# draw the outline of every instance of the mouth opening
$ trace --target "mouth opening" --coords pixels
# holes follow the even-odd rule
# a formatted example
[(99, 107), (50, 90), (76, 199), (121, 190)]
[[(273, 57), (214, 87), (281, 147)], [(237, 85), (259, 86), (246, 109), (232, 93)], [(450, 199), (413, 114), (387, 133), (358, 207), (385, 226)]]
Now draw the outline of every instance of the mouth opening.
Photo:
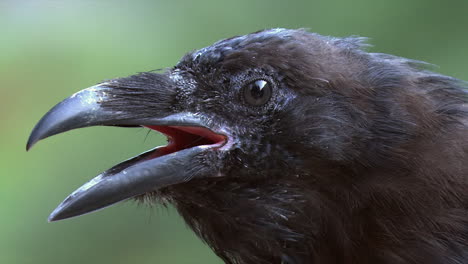
[(167, 136), (168, 140), (168, 144), (166, 146), (158, 148), (158, 151), (153, 152), (149, 158), (151, 159), (176, 152), (181, 150), (190, 148), (198, 146), (210, 146), (214, 148), (221, 147), (226, 143), (227, 139), (226, 135), (218, 134), (206, 128), (202, 127), (178, 126), (160, 126), (153, 125), (149, 126), (144, 126), (150, 129), (157, 131)]

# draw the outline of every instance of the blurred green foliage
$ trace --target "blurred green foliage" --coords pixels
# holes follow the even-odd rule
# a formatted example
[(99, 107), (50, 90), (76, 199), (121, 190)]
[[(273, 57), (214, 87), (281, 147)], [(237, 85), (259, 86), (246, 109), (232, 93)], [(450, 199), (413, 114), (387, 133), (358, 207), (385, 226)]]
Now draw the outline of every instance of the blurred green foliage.
[(87, 180), (120, 161), (164, 142), (164, 138), (152, 131), (149, 135), (145, 129), (89, 128), (57, 136), (40, 143), (28, 154), (24, 150), (27, 137), (35, 122), (55, 103), (77, 91), (103, 80), (174, 65), (185, 52), (208, 45), (219, 39), (271, 27), (308, 28), (321, 34), (338, 36), (357, 35), (371, 37), (372, 51), (384, 52), (426, 61), (440, 66), (437, 71), (463, 79), (468, 79), (468, 1), (395, 0), (391, 1), (372, 0), (338, 1), (214, 1), (205, 0), (201, 1), (61, 0), (0, 0), (0, 187), (0, 263), (222, 263), (189, 229), (174, 210), (157, 207), (151, 208), (127, 202), (90, 215), (51, 224), (46, 222), (47, 215), (68, 194)]

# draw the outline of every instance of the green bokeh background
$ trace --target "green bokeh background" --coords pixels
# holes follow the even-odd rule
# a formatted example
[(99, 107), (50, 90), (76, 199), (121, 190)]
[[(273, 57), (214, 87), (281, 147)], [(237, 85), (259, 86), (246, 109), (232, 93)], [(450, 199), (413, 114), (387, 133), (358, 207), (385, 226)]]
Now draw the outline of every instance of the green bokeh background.
[(132, 202), (123, 203), (93, 214), (51, 224), (46, 221), (47, 216), (63, 198), (90, 178), (120, 161), (164, 142), (164, 138), (153, 132), (147, 135), (147, 130), (97, 127), (74, 131), (42, 141), (29, 153), (25, 153), (25, 142), (36, 121), (53, 105), (73, 93), (103, 80), (174, 65), (185, 52), (203, 47), (223, 38), (271, 27), (308, 28), (321, 34), (339, 36), (358, 35), (370, 37), (375, 51), (389, 53), (430, 62), (439, 66), (439, 72), (468, 80), (468, 1), (408, 1), (404, 0), (382, 1), (377, 0), (359, 1), (247, 1), (172, 1), (24, 0), (0, 0), (0, 232), (0, 263), (222, 263), (189, 229), (173, 209), (142, 206)]

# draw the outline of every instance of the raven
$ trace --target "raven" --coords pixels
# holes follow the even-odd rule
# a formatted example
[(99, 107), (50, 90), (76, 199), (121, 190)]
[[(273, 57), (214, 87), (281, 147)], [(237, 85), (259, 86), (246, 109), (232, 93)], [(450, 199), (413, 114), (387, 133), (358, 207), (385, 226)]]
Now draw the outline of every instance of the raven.
[(49, 222), (87, 213), (130, 198), (173, 204), (189, 226), (225, 263), (376, 263), (383, 264), (406, 263), (453, 264), (468, 263), (468, 121), (466, 84), (458, 79), (432, 72), (426, 63), (386, 54), (366, 52), (365, 38), (354, 37), (340, 38), (323, 36), (303, 30), (270, 29), (219, 41), (211, 46), (186, 54), (175, 67), (162, 72), (147, 72), (103, 82), (74, 94), (51, 109), (34, 128), (27, 144), (27, 149), (41, 139), (73, 129), (98, 125), (144, 127), (163, 133), (168, 137), (168, 143), (123, 162), (100, 174), (67, 197), (50, 216)]

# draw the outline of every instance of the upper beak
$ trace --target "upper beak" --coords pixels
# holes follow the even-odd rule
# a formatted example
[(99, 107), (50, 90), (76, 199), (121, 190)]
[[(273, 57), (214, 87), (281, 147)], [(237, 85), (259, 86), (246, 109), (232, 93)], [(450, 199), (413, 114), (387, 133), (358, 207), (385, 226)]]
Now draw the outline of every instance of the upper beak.
[[(64, 100), (53, 108), (40, 120), (31, 133), (27, 145), (27, 149), (31, 148), (36, 142), (47, 137), (73, 129), (98, 125), (121, 126), (147, 126), (166, 133), (173, 140), (183, 140), (181, 134), (185, 134), (185, 145), (198, 136), (205, 138), (205, 145), (198, 145), (192, 144), (189, 148), (170, 141), (170, 146), (156, 148), (119, 164), (102, 173), (79, 188), (66, 198), (50, 215), (49, 221), (59, 220), (87, 213), (135, 196), (167, 186), (184, 182), (196, 177), (212, 173), (208, 167), (202, 167), (198, 166), (196, 170), (192, 169), (194, 159), (208, 150), (222, 146), (225, 142), (226, 136), (214, 132), (208, 125), (203, 116), (184, 112), (175, 113), (165, 109), (158, 110), (150, 117), (134, 113), (127, 107), (102, 107), (108, 100), (123, 100), (112, 95), (113, 90), (106, 82), (81, 91)], [(126, 102), (120, 102), (114, 105), (126, 106)], [(202, 131), (196, 133), (192, 131)]]

